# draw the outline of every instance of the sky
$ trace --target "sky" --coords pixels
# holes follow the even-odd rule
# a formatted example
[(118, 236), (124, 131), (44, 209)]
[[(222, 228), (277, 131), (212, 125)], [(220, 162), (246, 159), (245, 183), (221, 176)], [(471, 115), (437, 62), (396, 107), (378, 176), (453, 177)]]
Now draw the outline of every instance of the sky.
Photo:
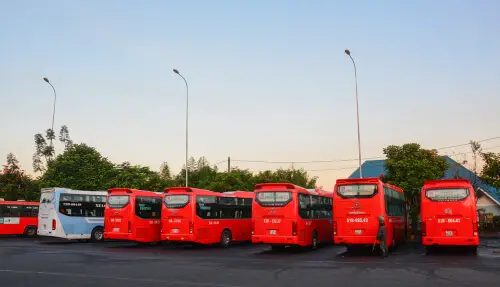
[[(178, 172), (184, 163), (186, 90), (183, 81), (171, 71), (176, 67), (189, 82), (189, 156), (204, 157), (224, 170), (229, 155), (233, 165), (255, 171), (283, 167), (303, 168), (318, 179), (318, 184), (331, 189), (336, 179), (348, 176), (357, 165), (357, 143), (354, 68), (343, 49), (350, 48), (357, 67), (362, 158), (381, 157), (385, 146), (416, 142), (427, 148), (437, 148), (463, 144), (471, 140), (491, 139), (481, 143), (489, 151), (500, 151), (500, 1), (459, 1), (444, 1), (4, 1), (0, 12), (0, 160), (10, 152), (15, 154), (27, 172), (32, 173), (33, 135), (51, 127), (53, 92), (41, 77), (48, 77), (57, 90), (55, 126), (68, 125), (73, 141), (91, 145), (114, 163), (126, 161), (159, 170), (161, 163), (167, 161), (174, 172)], [(459, 160), (472, 160), (467, 146), (439, 150)], [(290, 162), (281, 164), (237, 161), (239, 160)], [(333, 160), (326, 163), (300, 163), (298, 162)]]

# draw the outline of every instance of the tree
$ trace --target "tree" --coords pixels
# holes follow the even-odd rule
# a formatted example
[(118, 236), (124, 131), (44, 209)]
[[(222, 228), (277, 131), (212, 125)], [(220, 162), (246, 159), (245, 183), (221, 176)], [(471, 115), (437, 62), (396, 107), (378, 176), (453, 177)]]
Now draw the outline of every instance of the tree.
[[(36, 150), (32, 157), (33, 163), (33, 168), (35, 172), (44, 172), (49, 161), (51, 161), (55, 156), (55, 150), (53, 145), (48, 144), (49, 141), (53, 141), (55, 138), (55, 132), (51, 129), (46, 130), (46, 136), (44, 137), (41, 133), (35, 134), (34, 138)], [(60, 130), (59, 137), (60, 142), (64, 144), (66, 150), (70, 148), (73, 143), (69, 135), (69, 131), (67, 126), (63, 125)]]
[(496, 187), (496, 188), (500, 188), (500, 153), (494, 153), (490, 152), (488, 153), (481, 153), (481, 156), (484, 161), (484, 165), (481, 172), (481, 178), (486, 182)]
[(233, 191), (239, 190), (244, 191), (249, 191), (253, 190), (254, 186), (254, 181), (253, 174), (248, 170), (244, 170), (236, 168), (232, 168), (230, 172), (218, 172), (215, 177), (213, 181), (208, 184), (207, 189), (220, 192)]
[(411, 220), (412, 229), (415, 233), (420, 209), (420, 190), (426, 180), (438, 179), (443, 177), (447, 167), (445, 159), (439, 156), (436, 150), (430, 150), (422, 149), (418, 143), (410, 143), (400, 146), (390, 145), (383, 150), (387, 158), (385, 165), (388, 174), (384, 177), (385, 181), (403, 188)]
[(257, 173), (254, 178), (254, 183), (278, 182), (282, 182), (295, 184), (307, 188), (314, 188), (316, 185), (317, 177), (310, 177), (306, 171), (302, 169), (280, 169), (273, 171), (268, 170)]
[(149, 167), (144, 167), (137, 165), (131, 165), (128, 161), (116, 166), (109, 186), (116, 187), (123, 187), (139, 189), (159, 192), (163, 191), (165, 184), (158, 172), (151, 171)]
[(112, 187), (111, 181), (116, 174), (114, 165), (93, 148), (83, 144), (73, 144), (66, 150), (48, 163), (46, 171), (41, 177), (41, 185), (44, 187), (65, 187), (74, 189), (89, 190), (104, 190)]
[(34, 200), (38, 198), (39, 193), (39, 189), (38, 182), (34, 180), (29, 176), (25, 174), (24, 170), (22, 170), (16, 157), (11, 152), (7, 156), (7, 163), (3, 167), (3, 169), (0, 173), (0, 196), (7, 200), (16, 200), (20, 199), (29, 200)]

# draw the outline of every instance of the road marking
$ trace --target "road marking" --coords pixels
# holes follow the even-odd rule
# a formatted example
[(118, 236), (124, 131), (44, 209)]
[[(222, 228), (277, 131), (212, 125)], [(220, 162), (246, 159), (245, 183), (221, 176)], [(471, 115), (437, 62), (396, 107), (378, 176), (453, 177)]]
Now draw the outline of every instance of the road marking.
[(87, 278), (102, 279), (117, 280), (130, 281), (147, 282), (156, 283), (163, 283), (169, 286), (189, 285), (190, 286), (208, 286), (231, 287), (242, 287), (239, 285), (235, 285), (215, 283), (195, 282), (191, 281), (175, 280), (150, 279), (144, 278), (119, 277), (95, 275), (87, 274), (65, 273), (55, 272), (33, 271), (18, 270), (0, 269), (0, 272), (6, 273), (25, 274), (29, 274), (50, 276), (73, 277)]

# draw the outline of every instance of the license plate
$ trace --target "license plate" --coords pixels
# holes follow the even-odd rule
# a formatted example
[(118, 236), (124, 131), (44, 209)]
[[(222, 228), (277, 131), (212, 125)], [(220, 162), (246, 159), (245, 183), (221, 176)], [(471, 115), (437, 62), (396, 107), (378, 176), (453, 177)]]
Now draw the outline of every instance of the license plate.
[(355, 235), (361, 235), (362, 234), (362, 230), (361, 229), (357, 229), (355, 230), (354, 231)]
[(175, 234), (179, 233), (180, 230), (178, 229), (171, 229), (171, 233)]
[(453, 231), (451, 231), (447, 230), (446, 232), (445, 230), (445, 236), (451, 237), (452, 235), (453, 237)]
[(276, 235), (277, 233), (277, 231), (275, 230), (269, 230), (269, 234), (272, 235)]

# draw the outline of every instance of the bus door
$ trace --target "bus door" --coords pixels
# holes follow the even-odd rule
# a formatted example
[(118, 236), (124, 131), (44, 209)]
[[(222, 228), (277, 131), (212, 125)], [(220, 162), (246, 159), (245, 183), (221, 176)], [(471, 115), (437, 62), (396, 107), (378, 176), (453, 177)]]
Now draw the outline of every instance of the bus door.
[(425, 195), (430, 201), (426, 208), (425, 216), (426, 228), (426, 232), (428, 236), (445, 237), (469, 237), (473, 236), (474, 230), (474, 226), (476, 219), (475, 204), (473, 200), (467, 200), (471, 198), (469, 189), (465, 188), (450, 188), (446, 189), (431, 189), (426, 191)]
[(106, 232), (119, 233), (131, 233), (131, 217), (133, 213), (130, 195), (124, 194), (113, 194), (113, 193), (107, 197), (107, 202), (108, 206), (107, 213), (105, 217), (106, 220), (105, 225)]
[(254, 231), (256, 235), (269, 236), (297, 236), (297, 221), (295, 220), (297, 212), (292, 200), (292, 192), (288, 191), (281, 191), (265, 190), (256, 192), (256, 198), (255, 200), (258, 206), (259, 206), (254, 214), (255, 220), (261, 221), (255, 224)]
[(164, 229), (163, 232), (164, 233), (175, 235), (186, 235), (193, 234), (194, 224), (193, 220), (194, 215), (194, 211), (193, 206), (197, 203), (193, 203), (194, 195), (190, 194), (171, 193), (167, 193), (164, 197), (165, 213), (162, 217)]
[(139, 241), (145, 241), (149, 242), (160, 241), (161, 213), (161, 206), (162, 202), (161, 197), (155, 196), (135, 196), (135, 219), (132, 227), (135, 231), (136, 239)]
[(378, 184), (351, 184), (349, 185), (340, 185), (337, 189), (337, 193), (342, 199), (335, 203), (339, 211), (335, 216), (339, 235), (344, 236), (358, 236), (362, 237), (367, 236), (376, 236), (378, 229), (378, 218), (381, 214), (381, 208), (383, 204), (377, 195), (378, 191)]

